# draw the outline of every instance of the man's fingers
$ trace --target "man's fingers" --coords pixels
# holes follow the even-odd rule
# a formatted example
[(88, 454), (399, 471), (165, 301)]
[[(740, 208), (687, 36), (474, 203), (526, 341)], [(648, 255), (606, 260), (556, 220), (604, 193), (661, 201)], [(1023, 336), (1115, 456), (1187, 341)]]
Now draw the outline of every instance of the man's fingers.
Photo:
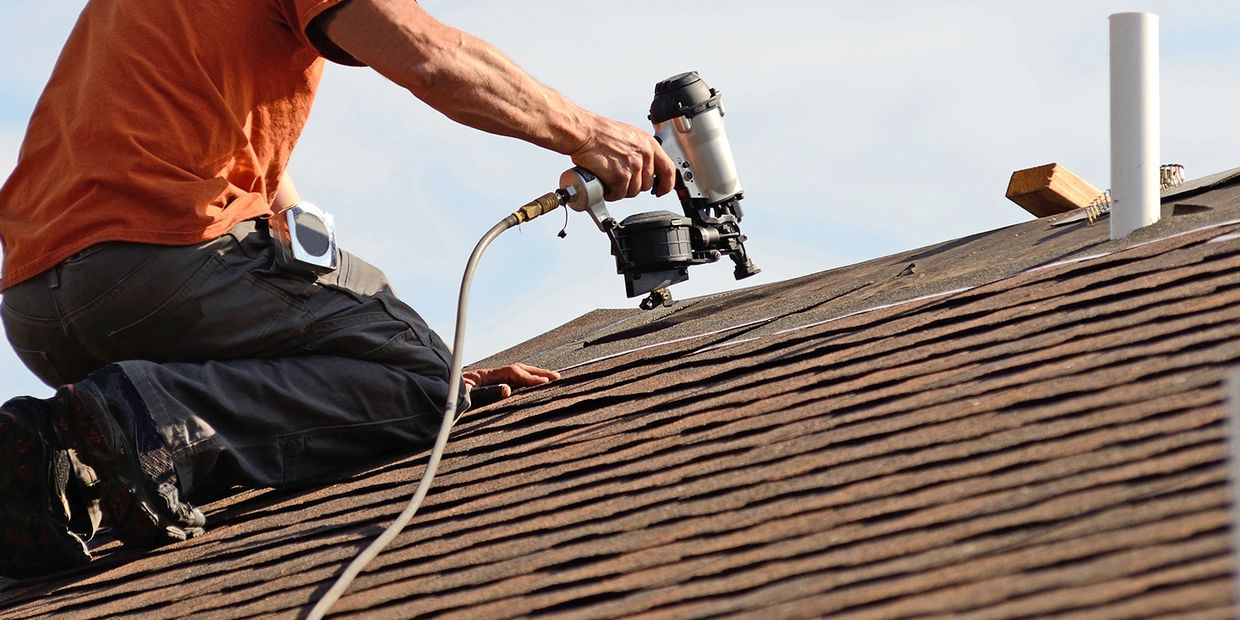
[(629, 179), (628, 188), (625, 197), (630, 198), (638, 196), (642, 191), (643, 180), (642, 176), (641, 165), (639, 162), (636, 167), (632, 169)]
[(546, 384), (561, 377), (558, 372), (520, 363), (493, 369), (486, 369), (466, 372), (465, 382), (470, 384), (472, 374), (475, 382), (470, 385), (489, 385), (506, 384), (515, 387), (529, 387)]
[(647, 154), (643, 159), (643, 164), (641, 176), (642, 180), (641, 187), (641, 192), (645, 192), (649, 191), (653, 188), (655, 175), (655, 162), (657, 157), (656, 153), (652, 152)]
[[(608, 173), (609, 178), (604, 181), (605, 191), (604, 199), (609, 202), (617, 201), (626, 197), (629, 181), (628, 176), (621, 170), (609, 170)], [(596, 173), (602, 175), (603, 173)]]
[(534, 375), (545, 377), (551, 380), (557, 380), (561, 378), (561, 374), (555, 371), (521, 363), (513, 364), (519, 367)]
[(521, 387), (540, 385), (550, 382), (551, 378), (535, 374), (524, 368), (513, 365), (504, 368), (504, 378), (503, 383), (514, 385)]

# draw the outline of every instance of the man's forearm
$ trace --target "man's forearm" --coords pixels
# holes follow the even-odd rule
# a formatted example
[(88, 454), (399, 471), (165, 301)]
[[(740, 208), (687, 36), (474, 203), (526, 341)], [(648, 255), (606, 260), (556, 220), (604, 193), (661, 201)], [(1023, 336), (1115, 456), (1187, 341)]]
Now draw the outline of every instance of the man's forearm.
[(453, 120), (492, 133), (514, 137), (572, 157), (573, 162), (594, 172), (606, 186), (607, 201), (634, 196), (653, 187), (659, 196), (672, 190), (676, 166), (647, 131), (597, 115), (580, 108), (554, 90), (536, 81), (490, 44), (436, 21), (412, 0), (349, 0), (320, 17), (315, 26), (335, 45), (403, 87)]
[(351, 0), (324, 18), (323, 31), (334, 43), (453, 120), (487, 132), (515, 137), (563, 154), (572, 154), (588, 142), (595, 122), (592, 114), (571, 103), (561, 94), (535, 80), (489, 43), (436, 21), (411, 0)]

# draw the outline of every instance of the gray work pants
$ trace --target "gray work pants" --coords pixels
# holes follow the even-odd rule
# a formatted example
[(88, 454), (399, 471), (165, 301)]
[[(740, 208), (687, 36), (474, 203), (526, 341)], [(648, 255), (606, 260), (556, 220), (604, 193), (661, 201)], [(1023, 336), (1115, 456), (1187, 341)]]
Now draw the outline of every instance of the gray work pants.
[(49, 386), (79, 381), (106, 364), (117, 363), (140, 393), (173, 460), (183, 492), (229, 485), (280, 486), (305, 481), (400, 448), (409, 449), (430, 442), (438, 428), (446, 395), (450, 352), (416, 312), (395, 297), (381, 271), (342, 251), (339, 270), (320, 278), (287, 272), (275, 266), (266, 224), (249, 220), (220, 238), (191, 247), (108, 242), (89, 248), (52, 269), (5, 291), (0, 311), (9, 341), (28, 368)]

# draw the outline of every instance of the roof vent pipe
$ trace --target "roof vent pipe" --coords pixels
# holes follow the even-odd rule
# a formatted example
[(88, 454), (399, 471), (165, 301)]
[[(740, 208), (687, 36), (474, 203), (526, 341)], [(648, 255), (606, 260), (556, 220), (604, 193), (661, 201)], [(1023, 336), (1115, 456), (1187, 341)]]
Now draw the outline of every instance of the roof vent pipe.
[(1110, 239), (1119, 239), (1142, 227), (1156, 223), (1160, 217), (1160, 124), (1158, 16), (1150, 13), (1129, 12), (1110, 15), (1111, 192), (1113, 205), (1110, 215)]

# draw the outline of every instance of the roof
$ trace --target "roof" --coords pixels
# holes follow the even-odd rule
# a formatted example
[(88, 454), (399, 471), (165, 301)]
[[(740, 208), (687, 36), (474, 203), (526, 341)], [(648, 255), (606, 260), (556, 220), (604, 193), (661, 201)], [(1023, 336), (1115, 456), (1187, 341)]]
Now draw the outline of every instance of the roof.
[[(471, 618), (542, 614), (575, 618), (739, 615), (783, 616), (1032, 615), (1233, 617), (1224, 378), (1240, 359), (1240, 187), (1234, 174), (1164, 200), (1164, 220), (1121, 241), (1108, 241), (1108, 226), (1043, 219), (784, 282), (679, 303), (670, 309), (597, 311), (496, 357), (567, 368), (563, 380), (467, 415), (459, 424), (431, 493), (415, 521), (354, 585), (335, 610), (396, 618), (432, 613)], [(294, 617), (304, 612), (356, 552), (399, 513), (422, 471), (426, 450), (308, 490), (250, 490), (207, 505), (211, 528), (205, 537), (142, 554), (106, 542), (89, 568), (68, 575), (2, 586), (0, 603), (6, 617), (93, 617), (114, 614)]]

